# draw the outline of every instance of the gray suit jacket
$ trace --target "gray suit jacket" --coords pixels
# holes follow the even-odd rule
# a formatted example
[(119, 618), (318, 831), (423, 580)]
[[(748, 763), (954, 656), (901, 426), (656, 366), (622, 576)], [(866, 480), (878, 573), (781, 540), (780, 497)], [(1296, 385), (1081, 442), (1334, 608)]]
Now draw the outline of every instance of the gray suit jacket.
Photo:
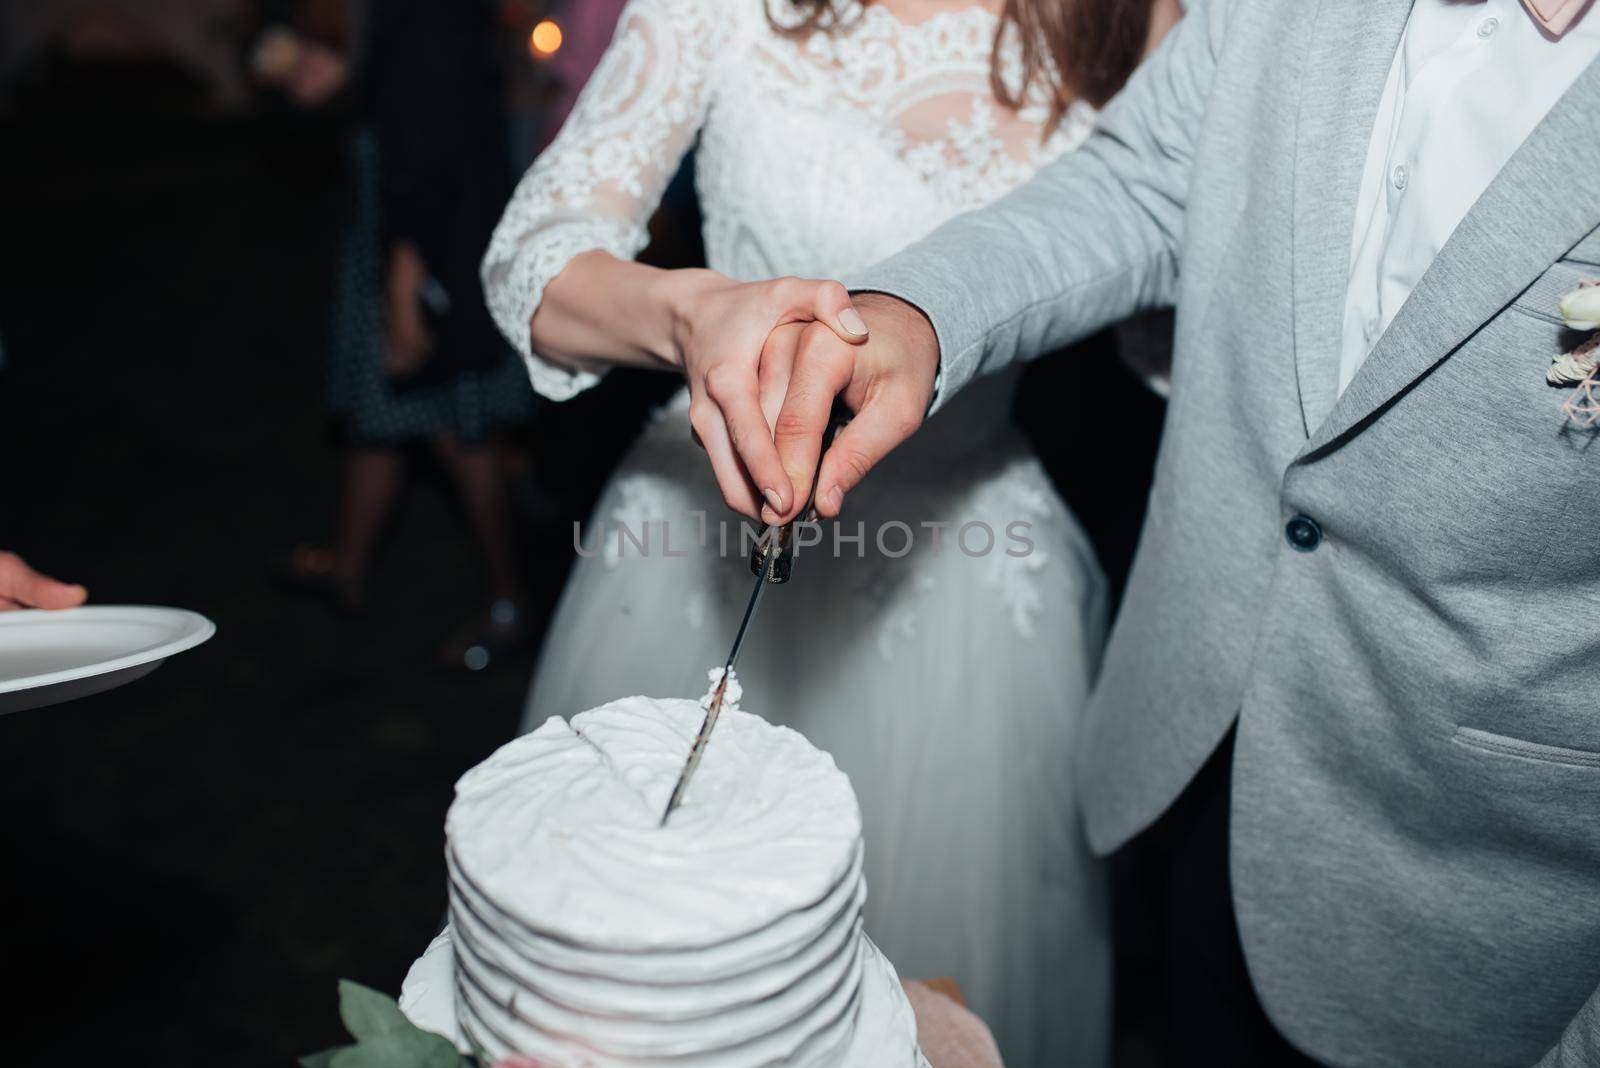
[[(1250, 973), (1270, 1017), (1297, 1046), (1332, 1065), (1600, 1065), (1600, 440), (1563, 422), (1561, 392), (1545, 384), (1551, 356), (1574, 341), (1555, 316), (1555, 298), (1600, 269), (1600, 65), (1587, 71), (1514, 157), (1449, 241), (1347, 390), (1337, 393), (1338, 351), (1357, 188), (1382, 87), (1409, 11), (1407, 0), (1214, 0), (1198, 5), (1113, 104), (1089, 143), (995, 206), (960, 218), (847, 285), (900, 295), (928, 313), (942, 343), (941, 399), (975, 376), (1055, 348), (1145, 307), (1178, 306), (1172, 399), (1138, 558), (1074, 763), (1092, 844), (1109, 852), (1152, 822), (1175, 798), (1237, 717), (1231, 852), (1234, 894)], [(1324, 535), (1312, 552), (1292, 547), (1285, 525), (1310, 516)]]

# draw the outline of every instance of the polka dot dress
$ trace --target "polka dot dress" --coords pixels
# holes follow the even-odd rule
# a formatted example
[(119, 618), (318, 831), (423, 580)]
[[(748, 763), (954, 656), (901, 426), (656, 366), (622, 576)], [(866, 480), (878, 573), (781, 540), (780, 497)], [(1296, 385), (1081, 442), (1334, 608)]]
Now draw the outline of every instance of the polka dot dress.
[(328, 409), (345, 420), (349, 439), (360, 444), (400, 444), (447, 434), (472, 443), (486, 439), (496, 428), (525, 420), (533, 399), (522, 362), (506, 347), (499, 362), (484, 370), (463, 370), (442, 384), (397, 391), (384, 367), (384, 259), (381, 244), (381, 176), (377, 140), (370, 131), (362, 131), (352, 139), (350, 162), (352, 195), (346, 231), (342, 237), (335, 284), (327, 397)]

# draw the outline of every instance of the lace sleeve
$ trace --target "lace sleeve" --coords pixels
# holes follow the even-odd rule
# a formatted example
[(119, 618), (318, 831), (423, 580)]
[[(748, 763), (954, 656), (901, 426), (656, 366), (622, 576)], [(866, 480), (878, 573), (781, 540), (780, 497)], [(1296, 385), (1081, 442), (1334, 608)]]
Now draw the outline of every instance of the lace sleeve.
[(560, 132), (519, 183), (493, 235), (481, 268), (489, 309), (506, 337), (526, 358), (534, 389), (553, 400), (564, 400), (597, 383), (599, 374), (560, 367), (532, 351), (529, 324), (547, 286), (578, 253), (599, 249), (629, 260), (647, 243), (646, 225), (664, 189), (700, 128), (708, 101), (707, 80), (712, 60), (727, 35), (728, 13), (719, 14), (720, 0), (631, 0), (621, 15), (616, 34)]

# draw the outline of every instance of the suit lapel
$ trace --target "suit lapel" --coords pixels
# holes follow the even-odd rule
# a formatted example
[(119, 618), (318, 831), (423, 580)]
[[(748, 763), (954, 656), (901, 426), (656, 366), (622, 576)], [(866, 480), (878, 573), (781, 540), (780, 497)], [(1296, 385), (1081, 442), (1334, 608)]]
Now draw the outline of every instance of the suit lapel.
[(1324, 421), (1336, 400), (1340, 341), (1356, 206), (1367, 153), (1385, 82), (1409, 14), (1412, 0), (1364, 0), (1360, 3), (1323, 0), (1314, 22), (1298, 112), (1294, 185), (1293, 272), (1296, 376), (1307, 434)]
[(1362, 422), (1447, 356), (1514, 299), (1600, 221), (1600, 140), (1595, 133), (1594, 115), (1600, 110), (1600, 62), (1591, 64), (1513, 156), (1449, 238), (1322, 425), (1317, 428), (1300, 455), (1305, 456), (1326, 447)]

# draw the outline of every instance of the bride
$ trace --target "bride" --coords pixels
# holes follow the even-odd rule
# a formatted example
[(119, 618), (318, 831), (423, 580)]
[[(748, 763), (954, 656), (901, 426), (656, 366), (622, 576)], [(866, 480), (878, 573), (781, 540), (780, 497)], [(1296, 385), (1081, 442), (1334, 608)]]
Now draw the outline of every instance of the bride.
[[(558, 606), (532, 687), (524, 727), (631, 693), (698, 695), (736, 630), (751, 581), (738, 528), (722, 522), (716, 469), (737, 512), (789, 511), (793, 491), (781, 471), (740, 469), (729, 437), (771, 430), (722, 426), (700, 396), (723, 362), (757, 352), (775, 325), (817, 317), (850, 334), (862, 331), (843, 291), (778, 276), (838, 277), (889, 255), (954, 215), (994, 200), (1085, 138), (1101, 104), (1177, 14), (1172, 0), (942, 0), (631, 0), (609, 49), (559, 136), (522, 180), (486, 253), (484, 277), (491, 309), (545, 396), (563, 400), (593, 384), (608, 363), (681, 369), (690, 386), (658, 413), (611, 481), (578, 545), (581, 558)], [(997, 376), (964, 391), (853, 494), (838, 527), (796, 562), (794, 581), (769, 592), (739, 660), (749, 710), (794, 727), (835, 756), (858, 790), (866, 832), (867, 931), (907, 976), (951, 975), (996, 1035), (1008, 1065), (1102, 1065), (1109, 1060), (1109, 952), (1104, 871), (1084, 846), (1067, 771), (1075, 726), (1097, 667), (1107, 616), (1105, 585), (1084, 536), (1009, 420), (1014, 380)], [(709, 270), (662, 271), (630, 262), (646, 242), (646, 224), (680, 160), (694, 144)], [(769, 311), (759, 322), (723, 311), (754, 290)]]

